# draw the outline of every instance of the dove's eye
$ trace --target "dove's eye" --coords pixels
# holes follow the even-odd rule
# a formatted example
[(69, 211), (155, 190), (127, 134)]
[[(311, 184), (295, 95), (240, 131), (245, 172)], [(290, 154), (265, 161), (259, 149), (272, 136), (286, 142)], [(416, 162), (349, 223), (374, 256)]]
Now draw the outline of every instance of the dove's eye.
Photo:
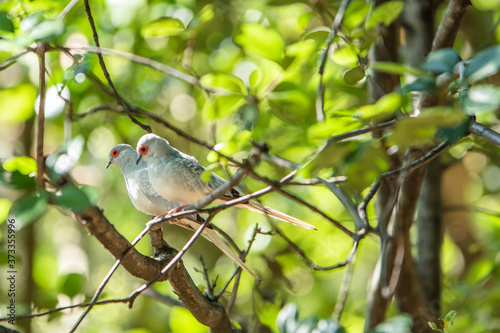
[(119, 150), (118, 149), (114, 149), (111, 154), (113, 157), (117, 157), (119, 154)]
[(139, 149), (140, 154), (145, 155), (148, 151), (148, 147), (146, 146), (141, 146)]

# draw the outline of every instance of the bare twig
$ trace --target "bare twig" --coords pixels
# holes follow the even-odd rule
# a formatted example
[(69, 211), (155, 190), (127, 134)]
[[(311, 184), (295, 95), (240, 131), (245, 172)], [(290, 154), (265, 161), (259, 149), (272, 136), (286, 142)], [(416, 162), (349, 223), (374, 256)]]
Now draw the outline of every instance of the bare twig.
[(184, 246), (170, 262), (151, 280), (144, 284), (133, 292), (129, 297), (130, 299), (129, 304), (129, 308), (132, 307), (135, 300), (141, 293), (152, 285), (170, 269), (176, 265), (177, 263), (192, 245), (212, 219), (214, 215), (210, 215), (205, 221), (198, 229)]
[(154, 69), (176, 78), (199, 88), (208, 93), (213, 93), (224, 94), (224, 91), (220, 90), (214, 90), (203, 86), (199, 80), (195, 77), (180, 71), (172, 67), (163, 64), (148, 58), (116, 50), (106, 48), (80, 45), (64, 45), (63, 48), (67, 50), (80, 50), (96, 54), (113, 56), (123, 58)]
[(474, 134), (478, 136), (482, 137), (487, 140), (496, 145), (500, 146), (500, 134), (473, 120), (472, 120), (469, 126), (469, 131)]
[(4, 321), (15, 320), (19, 320), (40, 317), (45, 316), (51, 314), (60, 312), (71, 309), (77, 308), (81, 308), (96, 305), (103, 305), (117, 303), (127, 303), (129, 298), (124, 298), (122, 299), (112, 299), (100, 301), (93, 304), (91, 303), (83, 303), (77, 304), (61, 307), (43, 312), (39, 313), (23, 315), (21, 316), (17, 316), (13, 318), (6, 317), (4, 318), (0, 318), (0, 322)]
[(336, 15), (330, 32), (328, 38), (326, 42), (326, 46), (321, 56), (321, 60), (319, 70), (320, 77), (319, 81), (318, 94), (316, 98), (316, 113), (317, 121), (320, 122), (324, 121), (324, 99), (325, 89), (323, 79), (324, 71), (326, 64), (327, 57), (332, 43), (337, 34), (343, 19), (346, 10), (351, 0), (342, 0), (338, 11)]
[(71, 0), (70, 2), (63, 10), (58, 16), (57, 19), (59, 20), (63, 20), (68, 12), (74, 7), (79, 0)]
[(340, 322), (341, 316), (347, 300), (350, 284), (352, 278), (353, 268), (353, 264), (355, 259), (355, 255), (359, 245), (359, 240), (354, 241), (353, 248), (352, 248), (346, 261), (348, 265), (348, 267), (344, 275), (344, 278), (340, 289), (338, 294), (337, 301), (334, 312), (334, 318), (336, 318), (337, 322)]
[(39, 58), (39, 80), (40, 92), (39, 107), (37, 121), (37, 143), (36, 147), (37, 171), (37, 185), (40, 190), (44, 188), (44, 184), (43, 175), (45, 171), (45, 163), (43, 154), (44, 150), (44, 131), (45, 109), (46, 87), (45, 73), (46, 67), (45, 61), (46, 43), (39, 43), (36, 48), (36, 52)]
[(462, 20), (465, 14), (466, 10), (471, 4), (469, 0), (451, 0), (447, 7), (446, 11), (436, 33), (435, 37), (433, 41), (432, 50), (434, 51), (439, 49), (448, 47), (452, 47), (459, 29)]
[(403, 172), (410, 172), (421, 167), (429, 162), (435, 158), (450, 145), (449, 141), (445, 140), (435, 147), (429, 150), (425, 155), (406, 165), (400, 168), (392, 170), (382, 174), (382, 178), (388, 179), (399, 176)]
[(390, 127), (396, 124), (396, 120), (394, 119), (389, 121), (385, 122), (372, 126), (340, 134), (332, 137), (328, 139), (327, 144), (328, 144), (340, 141), (354, 137), (364, 134), (376, 131), (382, 130), (386, 128)]
[[(238, 267), (233, 274), (233, 277), (235, 277), (231, 297), (228, 302), (226, 309), (226, 313), (229, 315), (235, 303), (240, 280), (241, 276), (241, 271), (242, 273), (241, 267)], [(240, 260), (245, 261), (246, 257), (250, 251), (251, 248), (255, 240), (257, 235), (260, 231), (258, 224), (256, 224), (251, 237), (248, 243), (249, 243), (245, 251), (242, 255)], [(223, 290), (219, 293), (218, 298), (225, 289), (224, 287)], [(227, 288), (228, 284), (225, 287)]]
[(358, 211), (356, 206), (354, 204), (344, 192), (334, 183), (329, 182), (319, 177), (316, 178), (323, 184), (339, 199), (351, 216), (354, 222), (357, 231), (361, 231), (360, 230), (367, 227), (368, 225), (361, 217)]
[(203, 258), (200, 254), (199, 259), (200, 261), (202, 266), (202, 270), (205, 280), (207, 284), (207, 297), (212, 300), (216, 300), (217, 298), (214, 297), (214, 292), (213, 292), (216, 285), (216, 283), (217, 277), (211, 284), (208, 271), (203, 260)]
[[(101, 53), (97, 53), (100, 66), (102, 70), (107, 82), (110, 87), (116, 102), (124, 108), (125, 113), (133, 123), (139, 126), (148, 132), (151, 132), (151, 128), (148, 126), (143, 124), (130, 114), (127, 103), (121, 97), (115, 87), (112, 81), (109, 73), (105, 64), (104, 59)], [(89, 0), (84, 0), (85, 8), (87, 15), (88, 20), (92, 30), (94, 42), (97, 48), (100, 49), (100, 44), (97, 31), (91, 11), (89, 3)]]

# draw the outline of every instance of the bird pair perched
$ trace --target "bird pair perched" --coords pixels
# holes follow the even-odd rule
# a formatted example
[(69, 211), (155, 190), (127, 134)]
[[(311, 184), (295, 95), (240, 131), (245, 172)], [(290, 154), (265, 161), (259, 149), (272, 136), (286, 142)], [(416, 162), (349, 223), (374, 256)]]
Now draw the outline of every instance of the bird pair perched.
[[(115, 163), (120, 169), (124, 177), (129, 196), (136, 209), (148, 215), (159, 216), (182, 210), (185, 206), (193, 203), (201, 199), (226, 182), (223, 178), (211, 173), (209, 182), (203, 182), (200, 175), (207, 170), (193, 157), (185, 154), (174, 148), (164, 139), (154, 134), (146, 134), (139, 140), (136, 151), (130, 145), (120, 144), (112, 148), (109, 154), (109, 161), (106, 168)], [(313, 226), (288, 215), (250, 200), (245, 203), (239, 203), (237, 207), (249, 209), (308, 229), (315, 229)], [(212, 242), (224, 253), (255, 278), (261, 281), (222, 240), (210, 225), (201, 232), (204, 237)], [(171, 222), (188, 229), (196, 231), (200, 227), (203, 220), (199, 215), (193, 215)], [(215, 200), (220, 203), (230, 201), (243, 195), (234, 188)]]

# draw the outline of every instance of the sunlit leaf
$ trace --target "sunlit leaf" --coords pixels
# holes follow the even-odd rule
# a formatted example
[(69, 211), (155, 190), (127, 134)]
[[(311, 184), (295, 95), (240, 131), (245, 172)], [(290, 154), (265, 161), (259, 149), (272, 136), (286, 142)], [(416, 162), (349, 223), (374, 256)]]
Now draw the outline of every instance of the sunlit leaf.
[(233, 75), (229, 74), (216, 74), (210, 73), (201, 77), (200, 81), (203, 86), (210, 88), (221, 88), (233, 93), (242, 94), (246, 94), (247, 90), (245, 85), (241, 79)]
[(243, 24), (241, 27), (241, 32), (234, 36), (234, 41), (243, 48), (246, 52), (254, 53), (274, 61), (279, 62), (283, 58), (284, 52), (284, 42), (279, 33), (274, 30), (266, 28), (257, 24)]
[(383, 24), (387, 26), (391, 24), (399, 16), (403, 9), (404, 5), (403, 1), (389, 1), (383, 3), (379, 5), (372, 11), (367, 20), (365, 25), (366, 29), (370, 29), (380, 24)]
[(500, 1), (496, 0), (471, 0), (472, 6), (476, 9), (482, 11), (494, 11), (500, 9)]
[(205, 326), (198, 322), (192, 314), (187, 309), (180, 307), (175, 306), (170, 309), (169, 322), (169, 327), (172, 332), (179, 332), (202, 333), (208, 333), (209, 331), (208, 327)]
[(365, 124), (358, 119), (351, 117), (340, 117), (338, 118), (329, 118), (322, 122), (314, 124), (309, 128), (308, 132), (308, 136), (312, 139), (325, 139), (342, 133), (351, 131), (361, 127)]
[(5, 198), (0, 198), (0, 224), (4, 222), (7, 218), (10, 210), (12, 206), (12, 204), (10, 200)]
[(239, 95), (230, 95), (226, 96), (212, 96), (207, 101), (204, 106), (203, 111), (208, 117), (208, 119), (215, 119), (223, 117), (231, 114), (237, 111), (239, 107), (240, 107), (246, 103), (245, 99)]
[(42, 216), (46, 212), (48, 205), (48, 194), (45, 192), (31, 193), (21, 197), (14, 202), (10, 211), (9, 215), (16, 219), (20, 226), (24, 226), (34, 221)]
[(76, 273), (71, 273), (59, 277), (58, 290), (69, 297), (72, 298), (81, 293), (84, 286), (85, 280), (84, 276), (80, 274)]
[(389, 93), (380, 98), (374, 105), (365, 105), (359, 108), (357, 112), (353, 115), (361, 119), (367, 120), (374, 119), (380, 121), (385, 120), (393, 116), (394, 112), (396, 112), (402, 106), (403, 100), (400, 94), (394, 93)]
[(371, 69), (374, 70), (387, 73), (394, 74), (404, 75), (409, 74), (418, 77), (426, 76), (427, 74), (426, 72), (409, 66), (391, 62), (373, 62), (370, 66)]
[(464, 106), (465, 110), (471, 113), (477, 113), (490, 111), (494, 111), (500, 107), (500, 88), (492, 85), (478, 85), (470, 88), (465, 96), (462, 97), (462, 105)]
[(0, 90), (0, 122), (5, 123), (20, 123), (26, 121), (34, 115), (34, 110), (33, 106), (36, 98), (36, 89), (31, 85), (25, 84), (21, 84), (15, 87)]
[(3, 167), (6, 171), (13, 172), (18, 171), (24, 175), (29, 175), (32, 173), (36, 173), (37, 167), (36, 160), (30, 157), (26, 156), (22, 156), (18, 157), (14, 157), (7, 160), (3, 163)]
[(18, 171), (10, 172), (6, 171), (2, 166), (0, 169), (0, 182), (5, 184), (16, 189), (35, 189), (35, 180), (34, 175), (24, 175)]
[(360, 81), (365, 77), (365, 73), (361, 68), (357, 67), (350, 69), (344, 73), (344, 80), (347, 84), (352, 85), (354, 85)]
[(360, 25), (365, 19), (370, 9), (369, 3), (363, 0), (355, 0), (350, 2), (350, 3), (346, 10), (342, 24), (343, 28), (351, 29)]
[(259, 63), (259, 68), (252, 73), (249, 80), (250, 85), (255, 92), (261, 97), (270, 91), (273, 86), (277, 86), (282, 80), (284, 71), (282, 67), (276, 63), (272, 61), (263, 61)]
[(493, 75), (500, 70), (500, 45), (496, 45), (489, 48), (481, 52), (467, 62), (467, 64), (464, 70), (463, 79), (469, 82), (473, 82), (481, 80), (485, 78)]
[(47, 42), (52, 41), (63, 34), (65, 30), (64, 25), (61, 20), (45, 20), (39, 24), (34, 27), (29, 33), (29, 35), (33, 40), (38, 41), (42, 41)]
[(185, 27), (181, 20), (171, 17), (161, 17), (155, 20), (148, 23), (142, 28), (141, 33), (143, 37), (173, 36), (176, 36), (182, 33), (185, 29)]
[(358, 63), (358, 56), (356, 52), (356, 49), (351, 45), (349, 44), (346, 45), (332, 54), (332, 59), (336, 64), (353, 67), (357, 65)]
[(455, 65), (460, 61), (460, 56), (456, 50), (452, 48), (445, 48), (430, 53), (427, 58), (426, 62), (422, 66), (424, 69), (438, 74), (443, 73), (453, 73)]

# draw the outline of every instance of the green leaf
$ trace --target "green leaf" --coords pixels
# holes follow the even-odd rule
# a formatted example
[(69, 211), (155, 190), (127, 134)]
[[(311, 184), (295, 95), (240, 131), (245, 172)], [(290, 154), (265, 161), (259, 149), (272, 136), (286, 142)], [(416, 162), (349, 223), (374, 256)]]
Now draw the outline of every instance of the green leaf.
[(211, 179), (212, 172), (209, 170), (205, 170), (201, 173), (200, 178), (204, 183), (209, 183)]
[(438, 91), (436, 85), (434, 78), (428, 77), (422, 77), (417, 79), (411, 83), (406, 85), (401, 89), (403, 94), (407, 94), (411, 92), (412, 91), (417, 91), (436, 92)]
[(11, 20), (6, 12), (0, 11), (0, 31), (4, 31), (13, 33), (14, 31), (14, 26)]
[(34, 105), (36, 97), (36, 89), (31, 85), (25, 84), (21, 84), (12, 88), (4, 88), (0, 90), (0, 122), (15, 124), (24, 122), (30, 118), (35, 114), (34, 109)]
[(14, 202), (10, 211), (9, 215), (16, 219), (20, 226), (24, 226), (38, 219), (45, 213), (48, 206), (48, 194), (45, 192), (34, 192), (21, 197)]
[(471, 0), (472, 6), (476, 9), (482, 11), (494, 11), (500, 9), (500, 1), (496, 0)]
[(235, 43), (241, 46), (245, 51), (256, 54), (279, 63), (282, 59), (284, 54), (284, 41), (277, 31), (269, 29), (257, 24), (242, 24), (240, 33), (234, 36)]
[(237, 111), (240, 107), (246, 103), (245, 99), (238, 95), (230, 95), (226, 96), (220, 95), (212, 95), (205, 104), (203, 108), (203, 112), (207, 115), (209, 120), (216, 119), (232, 114)]
[(360, 25), (365, 19), (370, 10), (370, 5), (366, 1), (362, 0), (353, 0), (347, 8), (342, 21), (342, 27), (346, 29), (351, 29), (356, 27)]
[(460, 56), (456, 50), (452, 48), (445, 48), (433, 52), (429, 54), (426, 61), (423, 65), (424, 69), (432, 72), (437, 74), (446, 73), (453, 73), (455, 65), (460, 61)]
[(283, 68), (279, 65), (273, 61), (265, 60), (260, 63), (258, 69), (252, 72), (249, 79), (250, 86), (256, 93), (260, 97), (264, 96), (275, 86), (279, 84), (282, 80), (284, 72)]
[(359, 108), (359, 110), (353, 116), (366, 120), (374, 120), (381, 121), (392, 117), (394, 113), (400, 108), (403, 102), (403, 98), (397, 93), (389, 93), (380, 98), (374, 105), (365, 105)]
[(10, 200), (5, 198), (0, 198), (0, 224), (4, 222), (7, 218), (10, 210), (12, 206), (12, 204)]
[(0, 169), (0, 181), (16, 189), (35, 189), (35, 178), (32, 176), (24, 175), (18, 171), (10, 172), (6, 171), (2, 166)]
[(60, 36), (65, 32), (65, 28), (61, 20), (44, 20), (39, 24), (34, 27), (28, 34), (33, 40), (38, 41), (47, 42), (55, 40), (56, 38)]
[[(396, 124), (393, 132), (391, 136), (391, 143), (403, 147), (412, 147), (422, 145), (432, 144), (439, 129), (444, 136), (448, 135), (456, 137), (462, 129), (461, 125), (467, 120), (467, 117), (462, 113), (449, 107), (436, 107), (426, 109), (417, 117), (400, 119)], [(452, 128), (457, 127), (447, 132), (443, 128)]]
[(336, 63), (340, 65), (353, 67), (358, 65), (358, 56), (355, 47), (349, 44), (347, 44), (332, 54), (332, 60)]
[(483, 51), (478, 54), (473, 58), (467, 62), (464, 71), (463, 78), (466, 82), (470, 83), (478, 81), (493, 75), (497, 73), (500, 69), (500, 45), (496, 45), (489, 48)]
[(368, 333), (376, 333), (399, 332), (409, 332), (412, 326), (413, 321), (410, 315), (405, 314), (399, 315), (388, 319), (382, 323), (376, 326), (375, 329), (369, 331)]
[(56, 193), (55, 202), (60, 206), (67, 208), (76, 213), (80, 212), (88, 208), (92, 205), (91, 200), (83, 190), (71, 184), (61, 187), (61, 190)]
[(443, 332), (442, 330), (437, 327), (437, 325), (433, 322), (428, 322), (428, 324), (434, 331)]
[(360, 81), (365, 77), (365, 73), (360, 67), (357, 67), (350, 69), (344, 73), (344, 81), (349, 85), (354, 85)]
[(37, 167), (36, 160), (30, 157), (26, 156), (17, 157), (11, 158), (7, 160), (3, 163), (3, 167), (6, 171), (13, 172), (17, 171), (24, 175), (29, 175), (37, 172)]
[(450, 326), (452, 325), (455, 317), (456, 317), (457, 313), (458, 312), (454, 310), (450, 310), (446, 315), (444, 319)]
[(180, 34), (185, 31), (185, 27), (183, 23), (179, 19), (171, 17), (161, 17), (146, 24), (141, 30), (141, 35), (144, 37), (172, 36), (176, 36)]
[(391, 62), (373, 62), (370, 66), (371, 69), (377, 71), (393, 74), (405, 75), (408, 74), (418, 77), (422, 77), (428, 74), (424, 71), (400, 64)]
[(313, 103), (312, 99), (299, 88), (281, 91), (280, 92), (278, 87), (277, 89), (268, 95), (268, 100), (274, 114), (281, 119), (289, 123), (301, 123), (311, 115), (310, 111)]
[(203, 86), (210, 88), (221, 88), (233, 93), (239, 94), (243, 94), (243, 95), (247, 94), (247, 90), (245, 85), (243, 81), (239, 78), (233, 75), (229, 74), (218, 74), (210, 73), (201, 77), (200, 81)]
[(465, 95), (462, 96), (461, 101), (466, 111), (472, 113), (476, 113), (492, 111), (497, 110), (500, 106), (500, 88), (493, 85), (478, 85), (470, 88)]
[(403, 1), (388, 1), (377, 6), (372, 12), (369, 16), (365, 24), (365, 29), (370, 29), (375, 27), (381, 24), (388, 26), (394, 21), (395, 21), (402, 11), (404, 6)]
[(70, 273), (59, 277), (58, 290), (69, 297), (72, 298), (81, 293), (85, 284), (85, 279), (83, 275), (76, 273)]
[(335, 117), (333, 118), (329, 118), (322, 122), (316, 123), (308, 128), (308, 137), (312, 139), (326, 139), (335, 135), (354, 130), (358, 129), (364, 125), (364, 123), (358, 119), (351, 117), (341, 117), (337, 118)]

